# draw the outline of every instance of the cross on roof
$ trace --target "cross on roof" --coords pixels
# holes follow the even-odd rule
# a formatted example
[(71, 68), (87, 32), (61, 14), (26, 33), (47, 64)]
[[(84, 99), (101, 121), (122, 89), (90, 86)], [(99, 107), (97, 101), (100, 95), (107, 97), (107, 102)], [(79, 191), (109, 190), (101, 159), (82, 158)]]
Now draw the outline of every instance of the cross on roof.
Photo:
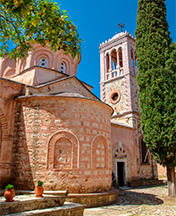
[(120, 26), (117, 28), (121, 28), (121, 32), (122, 32), (122, 28), (124, 28), (124, 23), (123, 25), (121, 21), (121, 23), (117, 25)]

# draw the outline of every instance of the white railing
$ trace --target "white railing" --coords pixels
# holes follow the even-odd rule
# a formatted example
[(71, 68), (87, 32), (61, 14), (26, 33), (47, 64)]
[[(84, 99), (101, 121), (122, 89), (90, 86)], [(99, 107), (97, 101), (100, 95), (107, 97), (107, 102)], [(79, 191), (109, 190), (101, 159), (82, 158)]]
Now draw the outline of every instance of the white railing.
[(108, 72), (106, 75), (106, 80), (109, 80), (123, 75), (124, 73), (123, 68), (119, 68)]

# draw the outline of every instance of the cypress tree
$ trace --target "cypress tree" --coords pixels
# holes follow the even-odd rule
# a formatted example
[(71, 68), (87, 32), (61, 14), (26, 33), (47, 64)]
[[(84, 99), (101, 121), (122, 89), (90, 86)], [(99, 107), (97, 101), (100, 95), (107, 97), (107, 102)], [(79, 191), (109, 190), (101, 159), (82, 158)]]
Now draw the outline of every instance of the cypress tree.
[(152, 153), (155, 160), (162, 165), (167, 167), (168, 190), (169, 196), (173, 197), (176, 195), (175, 178), (176, 154), (176, 93), (175, 82), (176, 84), (176, 44), (171, 44), (170, 34), (168, 30), (168, 24), (166, 20), (166, 11), (165, 0), (139, 0), (138, 5), (136, 36), (136, 51), (138, 62), (138, 73), (137, 80), (139, 87), (139, 93), (141, 112), (141, 126), (144, 133), (144, 140), (150, 152)]

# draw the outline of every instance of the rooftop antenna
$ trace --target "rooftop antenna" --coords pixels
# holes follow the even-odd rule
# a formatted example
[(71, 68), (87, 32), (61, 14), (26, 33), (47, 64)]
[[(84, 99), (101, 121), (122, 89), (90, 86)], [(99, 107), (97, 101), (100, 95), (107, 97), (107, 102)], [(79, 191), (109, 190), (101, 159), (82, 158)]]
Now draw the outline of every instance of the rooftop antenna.
[(124, 28), (124, 24), (122, 24), (122, 21), (119, 25), (118, 23), (118, 28), (121, 28), (121, 33), (123, 30), (122, 29)]

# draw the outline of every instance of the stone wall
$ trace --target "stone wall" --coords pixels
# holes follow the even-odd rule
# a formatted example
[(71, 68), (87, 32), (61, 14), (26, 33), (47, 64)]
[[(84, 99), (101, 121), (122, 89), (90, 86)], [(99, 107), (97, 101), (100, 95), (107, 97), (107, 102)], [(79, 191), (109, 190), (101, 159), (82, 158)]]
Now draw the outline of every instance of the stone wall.
[(131, 90), (132, 94), (131, 92), (132, 96), (131, 94), (132, 101), (132, 105), (133, 111), (140, 112), (139, 100), (138, 91), (138, 85), (136, 79), (136, 77), (132, 75), (131, 76)]
[[(106, 83), (105, 83), (104, 87), (105, 97), (105, 101), (106, 103), (111, 105), (114, 110), (114, 112), (115, 114), (121, 112), (125, 112), (123, 111), (127, 110), (126, 103), (126, 90), (125, 81), (124, 77), (119, 78), (118, 80), (114, 81), (110, 81)], [(112, 104), (110, 99), (111, 93), (111, 92), (116, 89), (118, 89), (120, 93), (120, 99), (118, 103)]]
[(35, 183), (39, 180), (43, 181), (45, 190), (67, 190), (73, 193), (79, 193), (107, 191), (111, 188), (111, 173), (112, 169), (111, 154), (111, 133), (110, 116), (112, 111), (110, 107), (100, 102), (82, 98), (52, 97), (30, 97), (17, 99), (17, 109), (15, 125), (16, 133), (13, 149), (13, 160), (12, 181), (18, 189), (33, 189)]

